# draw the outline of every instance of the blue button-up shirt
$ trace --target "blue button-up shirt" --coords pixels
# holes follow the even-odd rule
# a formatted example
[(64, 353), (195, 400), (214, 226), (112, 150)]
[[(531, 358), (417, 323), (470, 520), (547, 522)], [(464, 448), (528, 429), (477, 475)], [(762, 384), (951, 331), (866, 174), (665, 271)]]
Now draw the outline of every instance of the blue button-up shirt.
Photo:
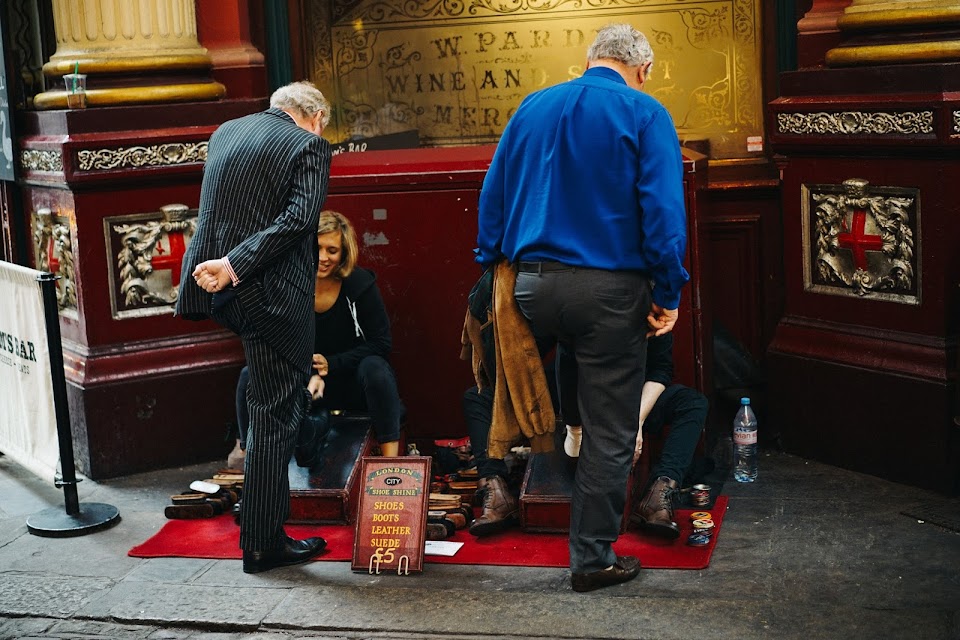
[(477, 261), (487, 267), (502, 254), (512, 261), (558, 261), (569, 265), (611, 270), (645, 271), (655, 284), (652, 300), (663, 308), (674, 309), (679, 306), (680, 290), (690, 277), (682, 265), (686, 242), (686, 220), (682, 182), (682, 160), (678, 138), (670, 115), (660, 103), (648, 95), (626, 85), (622, 77), (610, 68), (597, 67), (586, 70), (583, 77), (530, 94), (511, 118), (499, 142), (480, 194)]

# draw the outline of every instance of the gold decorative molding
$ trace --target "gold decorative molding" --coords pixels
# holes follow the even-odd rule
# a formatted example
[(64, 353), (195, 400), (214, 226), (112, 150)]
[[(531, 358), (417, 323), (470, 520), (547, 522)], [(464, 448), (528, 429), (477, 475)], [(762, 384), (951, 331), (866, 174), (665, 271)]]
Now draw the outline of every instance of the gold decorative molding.
[(942, 27), (951, 24), (960, 24), (960, 8), (951, 0), (951, 7), (947, 5), (909, 8), (893, 7), (880, 10), (858, 10), (855, 6), (847, 9), (845, 14), (840, 17), (837, 23), (839, 28), (844, 31), (852, 31), (886, 29), (902, 29), (908, 26), (916, 27), (927, 26)]
[(193, 143), (169, 143), (147, 146), (123, 147), (114, 149), (80, 150), (77, 155), (78, 169), (84, 171), (113, 169), (125, 167), (137, 168), (147, 166), (167, 166), (201, 162), (206, 162), (208, 142), (204, 141)]
[(879, 45), (843, 46), (828, 50), (825, 56), (825, 62), (832, 67), (853, 66), (875, 64), (901, 64), (925, 62), (940, 62), (960, 59), (960, 41), (930, 41), (932, 42), (898, 43)]
[(796, 113), (777, 113), (778, 132), (782, 134), (809, 135), (894, 135), (933, 134), (933, 110), (885, 113), (857, 111)]
[[(152, 86), (95, 89), (86, 90), (87, 105), (91, 107), (129, 105), (153, 103), (166, 103), (215, 100), (226, 96), (226, 88), (220, 82), (210, 82)], [(34, 106), (41, 110), (67, 108), (67, 92), (63, 90), (54, 90), (38, 94), (34, 99)]]
[(920, 277), (918, 244), (920, 237), (919, 189), (896, 187), (872, 187), (867, 180), (852, 178), (839, 185), (801, 185), (804, 264), (804, 289), (812, 292), (916, 305), (920, 303)]
[(24, 170), (31, 171), (63, 172), (63, 161), (61, 152), (58, 150), (45, 150), (25, 149), (20, 152), (20, 160), (21, 166)]
[(525, 12), (550, 12), (563, 9), (639, 7), (643, 5), (661, 4), (655, 0), (466, 0), (422, 0), (415, 2), (408, 0), (376, 0), (364, 4), (360, 12), (354, 14), (359, 18), (379, 22), (430, 18), (440, 20), (454, 18), (476, 16), (509, 16)]
[(900, 0), (896, 1), (854, 0), (837, 20), (838, 27), (845, 37), (843, 44), (828, 51), (825, 56), (826, 65), (834, 67), (886, 64), (898, 64), (960, 60), (960, 41), (957, 36), (957, 29), (960, 25), (960, 5), (954, 0)]
[(186, 69), (205, 68), (211, 66), (211, 57), (205, 53), (164, 56), (152, 55), (144, 55), (133, 57), (110, 59), (97, 58), (86, 55), (69, 60), (52, 61), (43, 67), (47, 74), (57, 76), (73, 72), (76, 65), (86, 74), (107, 73), (133, 73), (147, 71), (174, 71)]

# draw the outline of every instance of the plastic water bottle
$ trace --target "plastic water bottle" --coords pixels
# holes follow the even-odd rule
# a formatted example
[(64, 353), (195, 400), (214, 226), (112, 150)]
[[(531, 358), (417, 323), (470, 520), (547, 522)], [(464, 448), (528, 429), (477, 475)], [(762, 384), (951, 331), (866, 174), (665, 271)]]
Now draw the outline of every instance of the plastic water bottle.
[(739, 482), (754, 482), (757, 476), (758, 470), (757, 450), (758, 446), (758, 424), (756, 416), (751, 407), (749, 398), (744, 396), (741, 400), (741, 406), (737, 413), (733, 423), (734, 463), (734, 479)]

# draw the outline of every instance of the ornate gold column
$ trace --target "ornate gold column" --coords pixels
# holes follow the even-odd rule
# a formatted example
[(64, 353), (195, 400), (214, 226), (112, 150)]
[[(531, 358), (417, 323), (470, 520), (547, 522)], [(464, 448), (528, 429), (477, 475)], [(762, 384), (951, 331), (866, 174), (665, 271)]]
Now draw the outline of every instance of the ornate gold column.
[(845, 9), (850, 4), (852, 0), (814, 0), (812, 7), (797, 23), (798, 68), (823, 67), (825, 52), (841, 43), (841, 35), (837, 24)]
[(43, 68), (49, 90), (37, 95), (33, 102), (36, 109), (57, 109), (67, 107), (67, 96), (62, 76), (76, 70), (87, 75), (87, 102), (89, 106), (103, 106), (216, 100), (226, 95), (225, 87), (210, 78), (211, 57), (198, 41), (194, 0), (52, 0), (58, 50)]
[(838, 26), (845, 36), (843, 44), (826, 52), (826, 64), (831, 67), (953, 61), (960, 60), (960, 37), (956, 34), (960, 23), (960, 4), (953, 0), (853, 0), (838, 21)]

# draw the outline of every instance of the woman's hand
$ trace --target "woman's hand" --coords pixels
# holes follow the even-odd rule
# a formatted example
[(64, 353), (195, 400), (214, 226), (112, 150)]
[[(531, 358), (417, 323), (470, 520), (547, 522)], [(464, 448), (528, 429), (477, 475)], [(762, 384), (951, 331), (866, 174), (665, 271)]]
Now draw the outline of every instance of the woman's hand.
[(634, 465), (638, 461), (642, 453), (643, 439), (642, 424), (642, 420), (636, 437), (634, 450), (633, 463)]
[(311, 395), (311, 399), (315, 401), (323, 397), (323, 394), (325, 386), (325, 381), (318, 375), (312, 375), (309, 381), (307, 388)]
[(319, 376), (326, 376), (329, 372), (328, 363), (325, 357), (321, 354), (313, 354), (312, 366)]

